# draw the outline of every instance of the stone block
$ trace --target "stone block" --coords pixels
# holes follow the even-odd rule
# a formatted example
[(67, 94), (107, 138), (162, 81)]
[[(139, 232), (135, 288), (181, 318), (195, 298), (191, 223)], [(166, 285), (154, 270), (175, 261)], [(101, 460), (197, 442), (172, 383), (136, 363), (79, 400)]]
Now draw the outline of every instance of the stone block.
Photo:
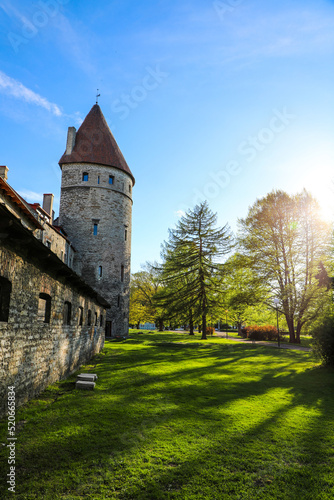
[(77, 375), (77, 382), (78, 380), (83, 381), (93, 381), (93, 382), (97, 380), (97, 378), (98, 378), (96, 374), (84, 373)]
[(85, 381), (77, 380), (75, 385), (76, 389), (93, 390), (94, 390), (95, 386), (95, 382), (89, 381)]

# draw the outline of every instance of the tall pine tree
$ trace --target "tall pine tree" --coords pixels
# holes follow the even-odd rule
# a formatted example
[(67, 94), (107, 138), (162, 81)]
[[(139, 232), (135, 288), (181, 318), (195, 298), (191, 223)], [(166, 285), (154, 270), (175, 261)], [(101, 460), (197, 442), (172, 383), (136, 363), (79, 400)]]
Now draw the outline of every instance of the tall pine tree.
[(230, 252), (232, 244), (232, 237), (230, 229), (227, 223), (223, 228), (216, 227), (217, 217), (209, 208), (207, 202), (203, 202), (184, 215), (177, 224), (175, 229), (169, 230), (169, 240), (163, 244), (162, 257), (164, 261), (162, 267), (161, 280), (164, 287), (163, 298), (166, 306), (173, 310), (188, 311), (190, 325), (194, 317), (201, 317), (202, 329), (202, 339), (206, 339), (206, 326), (208, 313), (216, 306), (221, 294), (220, 279), (224, 270), (223, 257)]

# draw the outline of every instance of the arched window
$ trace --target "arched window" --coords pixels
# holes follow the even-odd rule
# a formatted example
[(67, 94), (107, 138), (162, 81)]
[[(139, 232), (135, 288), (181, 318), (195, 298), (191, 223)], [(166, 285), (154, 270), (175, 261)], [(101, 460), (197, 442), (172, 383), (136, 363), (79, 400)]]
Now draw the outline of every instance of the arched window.
[(90, 326), (91, 326), (91, 316), (92, 314), (90, 308), (88, 311), (87, 321), (87, 325)]

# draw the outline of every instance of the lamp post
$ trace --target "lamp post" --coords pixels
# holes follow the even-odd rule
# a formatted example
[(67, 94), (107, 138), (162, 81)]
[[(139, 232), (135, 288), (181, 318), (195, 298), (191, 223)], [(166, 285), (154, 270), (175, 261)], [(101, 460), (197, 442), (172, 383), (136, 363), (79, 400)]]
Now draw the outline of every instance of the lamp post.
[(279, 299), (277, 298), (275, 298), (274, 301), (276, 308), (277, 324), (278, 340), (278, 346), (280, 349), (280, 337), (279, 328), (278, 311), (278, 307)]
[(226, 338), (228, 338), (228, 329), (227, 320), (227, 316), (228, 310), (225, 310), (226, 316)]

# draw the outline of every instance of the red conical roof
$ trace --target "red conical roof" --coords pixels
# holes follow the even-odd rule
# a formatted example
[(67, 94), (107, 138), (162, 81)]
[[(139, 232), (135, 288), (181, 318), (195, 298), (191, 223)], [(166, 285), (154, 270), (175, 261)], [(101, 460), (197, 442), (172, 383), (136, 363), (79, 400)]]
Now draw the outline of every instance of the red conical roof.
[(92, 163), (115, 167), (128, 173), (131, 177), (134, 184), (135, 180), (122, 154), (110, 129), (98, 104), (95, 104), (90, 111), (81, 125), (76, 134), (75, 143), (73, 150), (71, 154), (64, 153), (59, 162), (60, 166), (71, 163)]

